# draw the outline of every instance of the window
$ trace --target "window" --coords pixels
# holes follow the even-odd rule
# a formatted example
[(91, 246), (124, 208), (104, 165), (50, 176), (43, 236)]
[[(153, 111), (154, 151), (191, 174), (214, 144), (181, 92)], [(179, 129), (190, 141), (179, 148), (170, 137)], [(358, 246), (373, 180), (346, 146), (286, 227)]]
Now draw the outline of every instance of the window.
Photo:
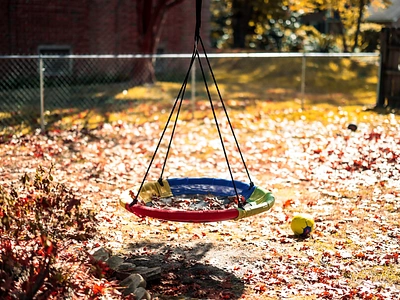
[(43, 62), (44, 64), (44, 74), (47, 76), (60, 76), (67, 75), (71, 74), (72, 70), (72, 60), (69, 58), (64, 58), (61, 56), (70, 55), (71, 53), (71, 46), (59, 46), (55, 45), (53, 46), (39, 46), (38, 51), (40, 55), (46, 55), (59, 56), (61, 57), (44, 58)]

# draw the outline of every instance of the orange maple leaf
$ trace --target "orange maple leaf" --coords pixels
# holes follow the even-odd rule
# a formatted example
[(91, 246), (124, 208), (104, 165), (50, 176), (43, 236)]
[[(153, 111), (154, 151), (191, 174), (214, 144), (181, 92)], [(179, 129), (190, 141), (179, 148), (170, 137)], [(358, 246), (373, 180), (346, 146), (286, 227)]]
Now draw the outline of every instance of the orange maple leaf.
[(292, 199), (290, 199), (286, 200), (283, 204), (283, 208), (286, 208), (292, 205), (294, 202)]

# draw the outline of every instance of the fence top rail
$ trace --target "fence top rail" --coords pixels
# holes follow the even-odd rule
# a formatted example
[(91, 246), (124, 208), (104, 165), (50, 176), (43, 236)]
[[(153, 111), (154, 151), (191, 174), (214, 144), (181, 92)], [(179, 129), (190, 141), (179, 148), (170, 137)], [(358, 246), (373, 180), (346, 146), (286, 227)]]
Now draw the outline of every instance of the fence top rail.
[[(374, 52), (366, 53), (319, 53), (309, 52), (311, 53), (303, 52), (304, 53), (296, 52), (281, 52), (279, 53), (273, 52), (271, 53), (211, 53), (206, 55), (210, 58), (269, 58), (300, 57), (339, 57), (343, 58), (356, 57), (377, 57), (381, 54)], [(121, 54), (117, 55), (0, 55), (0, 59), (56, 59), (60, 58), (79, 59), (116, 59), (114, 58), (123, 59), (157, 58), (191, 58), (193, 54)], [(200, 57), (204, 57), (204, 54), (200, 53)]]

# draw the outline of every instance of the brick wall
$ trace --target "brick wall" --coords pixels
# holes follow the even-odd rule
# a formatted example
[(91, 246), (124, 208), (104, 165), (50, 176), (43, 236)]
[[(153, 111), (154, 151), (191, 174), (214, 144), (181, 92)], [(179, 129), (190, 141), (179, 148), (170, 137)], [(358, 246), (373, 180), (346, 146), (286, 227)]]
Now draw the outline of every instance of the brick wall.
[[(0, 6), (0, 55), (21, 54), (37, 54), (39, 45), (57, 45), (70, 46), (73, 54), (133, 54), (138, 52), (136, 32), (136, 1), (132, 0), (73, 0), (67, 1), (45, 0), (20, 0), (8, 1), (2, 0)], [(166, 53), (187, 53), (192, 52), (195, 22), (195, 0), (187, 0), (173, 8), (166, 17), (161, 36), (159, 47)], [(203, 1), (202, 39), (209, 45), (209, 1)]]
[(8, 3), (5, 1), (0, 1), (0, 53), (4, 53), (9, 52), (10, 36), (9, 32), (8, 31), (8, 14), (9, 16), (8, 7)]
[(8, 1), (5, 10), (7, 12), (6, 21), (6, 30), (2, 30), (2, 35), (8, 42), (8, 47), (0, 47), (1, 54), (37, 54), (38, 45), (70, 45), (74, 49), (82, 49), (87, 48), (87, 40), (85, 35), (88, 26), (86, 21), (88, 13), (88, 1), (61, 1), (33, 0), (29, 1), (19, 0), (14, 1)]
[[(191, 53), (193, 49), (196, 13), (195, 0), (186, 0), (181, 4), (171, 9), (167, 16), (165, 24), (160, 40), (159, 47), (160, 48), (164, 49), (164, 53)], [(201, 36), (207, 48), (209, 45), (210, 13), (209, 1), (203, 1), (201, 32)]]

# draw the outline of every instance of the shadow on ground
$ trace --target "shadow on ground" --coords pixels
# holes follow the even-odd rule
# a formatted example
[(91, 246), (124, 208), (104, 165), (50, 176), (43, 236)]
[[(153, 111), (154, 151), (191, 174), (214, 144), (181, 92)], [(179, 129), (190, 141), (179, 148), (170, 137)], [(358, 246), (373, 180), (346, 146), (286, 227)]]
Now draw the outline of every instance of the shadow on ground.
[(188, 245), (169, 245), (165, 243), (132, 243), (127, 246), (125, 250), (134, 264), (138, 266), (155, 267), (161, 267), (161, 279), (147, 282), (147, 288), (154, 296), (164, 300), (175, 299), (239, 299), (243, 293), (244, 289), (244, 284), (239, 278), (227, 271), (209, 264), (203, 259), (206, 253), (212, 249), (212, 243), (195, 243)]

